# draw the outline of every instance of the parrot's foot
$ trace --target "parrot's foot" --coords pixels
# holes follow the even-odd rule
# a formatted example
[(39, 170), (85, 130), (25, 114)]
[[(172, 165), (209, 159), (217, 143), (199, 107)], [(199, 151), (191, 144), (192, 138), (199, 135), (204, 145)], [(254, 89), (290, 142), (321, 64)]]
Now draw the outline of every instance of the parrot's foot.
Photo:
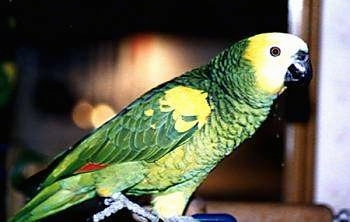
[(93, 222), (97, 222), (102, 220), (106, 217), (108, 217), (113, 214), (117, 212), (121, 209), (125, 207), (140, 217), (138, 217), (141, 221), (145, 221), (149, 220), (153, 222), (157, 222), (159, 220), (158, 216), (154, 214), (143, 208), (137, 204), (131, 201), (121, 193), (114, 193), (111, 198), (109, 198), (105, 199), (104, 204), (109, 207), (107, 207), (103, 210), (93, 215)]

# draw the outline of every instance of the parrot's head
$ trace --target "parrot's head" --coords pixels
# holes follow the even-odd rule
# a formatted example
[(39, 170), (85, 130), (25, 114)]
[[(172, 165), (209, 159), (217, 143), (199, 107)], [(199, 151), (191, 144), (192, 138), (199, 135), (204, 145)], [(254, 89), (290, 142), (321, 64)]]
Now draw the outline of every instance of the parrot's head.
[(262, 91), (271, 94), (279, 94), (283, 92), (286, 87), (296, 85), (305, 85), (310, 82), (312, 75), (311, 65), (307, 46), (305, 42), (295, 35), (282, 33), (265, 33), (249, 37), (247, 42), (248, 42), (246, 49), (244, 50), (243, 57), (251, 63), (254, 71), (256, 87)]

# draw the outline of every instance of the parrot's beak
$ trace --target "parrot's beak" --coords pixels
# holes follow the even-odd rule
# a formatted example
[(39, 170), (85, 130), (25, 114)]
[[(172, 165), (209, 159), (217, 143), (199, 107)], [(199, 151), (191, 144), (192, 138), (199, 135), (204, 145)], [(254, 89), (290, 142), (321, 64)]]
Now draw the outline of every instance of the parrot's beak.
[(289, 66), (286, 74), (285, 77), (284, 85), (287, 86), (308, 85), (312, 77), (312, 68), (310, 59), (308, 53), (302, 50), (298, 51), (294, 58), (294, 60), (293, 64)]

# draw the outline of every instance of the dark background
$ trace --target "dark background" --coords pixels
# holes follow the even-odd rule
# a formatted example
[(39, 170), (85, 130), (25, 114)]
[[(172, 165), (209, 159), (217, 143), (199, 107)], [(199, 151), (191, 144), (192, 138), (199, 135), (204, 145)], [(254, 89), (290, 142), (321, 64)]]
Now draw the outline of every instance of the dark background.
[(267, 2), (250, 0), (240, 1), (229, 1), (225, 0), (217, 1), (212, 0), (199, 2), (195, 1), (172, 0), (164, 1), (104, 1), (100, 2), (80, 1), (14, 1), (9, 2), (9, 14), (15, 16), (17, 25), (15, 39), (21, 42), (32, 43), (39, 47), (67, 47), (92, 43), (98, 41), (119, 38), (130, 33), (149, 32), (153, 31), (181, 35), (205, 37), (224, 37), (234, 40), (261, 32), (274, 31), (287, 31), (287, 1), (274, 0)]

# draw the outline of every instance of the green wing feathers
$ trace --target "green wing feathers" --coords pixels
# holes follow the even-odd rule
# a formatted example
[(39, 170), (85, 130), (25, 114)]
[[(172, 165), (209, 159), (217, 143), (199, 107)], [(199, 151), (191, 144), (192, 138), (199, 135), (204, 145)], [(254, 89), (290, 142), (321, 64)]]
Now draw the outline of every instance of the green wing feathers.
[[(198, 128), (199, 124), (203, 125), (203, 117), (195, 117), (196, 113), (191, 113), (182, 116), (178, 113), (180, 109), (171, 104), (164, 103), (167, 92), (177, 88), (183, 90), (180, 86), (173, 85), (171, 88), (166, 84), (167, 88), (160, 87), (149, 92), (126, 108), (115, 117), (103, 125), (74, 146), (46, 179), (42, 185), (44, 187), (59, 179), (75, 174), (100, 169), (114, 163), (120, 163), (134, 161), (141, 161), (152, 162), (160, 158), (183, 143), (195, 133)], [(187, 124), (185, 130), (178, 130), (176, 127), (179, 121), (183, 125)], [(200, 91), (191, 88), (192, 91)], [(90, 170), (81, 170), (86, 168)], [(205, 96), (204, 99), (206, 104)]]

